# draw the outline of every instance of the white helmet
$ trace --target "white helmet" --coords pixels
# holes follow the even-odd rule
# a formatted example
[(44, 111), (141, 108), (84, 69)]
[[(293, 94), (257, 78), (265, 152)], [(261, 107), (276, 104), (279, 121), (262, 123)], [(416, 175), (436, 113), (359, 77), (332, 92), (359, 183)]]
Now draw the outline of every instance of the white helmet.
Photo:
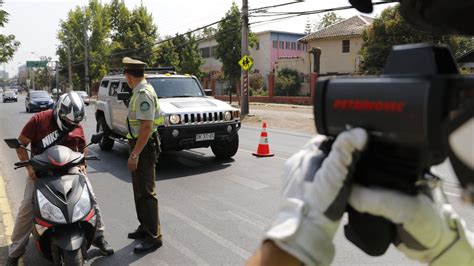
[(73, 129), (78, 126), (80, 122), (84, 119), (85, 115), (85, 108), (84, 103), (81, 97), (74, 91), (60, 95), (54, 106), (53, 115), (56, 122), (58, 126), (61, 131), (69, 131)]

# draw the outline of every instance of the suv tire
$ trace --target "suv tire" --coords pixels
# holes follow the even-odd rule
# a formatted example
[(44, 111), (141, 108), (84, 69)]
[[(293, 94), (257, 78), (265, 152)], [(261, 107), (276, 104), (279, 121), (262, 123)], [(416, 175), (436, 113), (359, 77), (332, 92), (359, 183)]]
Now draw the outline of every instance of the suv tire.
[(211, 145), (211, 148), (215, 156), (219, 159), (228, 159), (232, 157), (237, 153), (239, 145), (239, 138), (238, 134), (235, 134), (235, 135), (230, 142)]
[(112, 149), (114, 145), (114, 140), (110, 138), (111, 132), (111, 131), (107, 125), (105, 119), (105, 117), (101, 116), (98, 118), (96, 132), (98, 132), (103, 131), (104, 133), (99, 145), (101, 149), (107, 151)]

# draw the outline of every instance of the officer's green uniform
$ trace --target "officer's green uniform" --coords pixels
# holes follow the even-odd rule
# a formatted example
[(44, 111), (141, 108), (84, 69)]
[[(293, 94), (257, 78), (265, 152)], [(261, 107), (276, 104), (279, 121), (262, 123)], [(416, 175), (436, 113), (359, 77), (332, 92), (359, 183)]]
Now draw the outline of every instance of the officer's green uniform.
[[(138, 137), (138, 132), (140, 125), (140, 120), (150, 120), (154, 121), (153, 132), (148, 142), (142, 151), (139, 156), (137, 169), (132, 174), (132, 181), (137, 217), (140, 223), (138, 230), (146, 233), (149, 239), (156, 239), (161, 238), (161, 234), (158, 210), (158, 202), (155, 183), (155, 165), (158, 153), (158, 139), (155, 137), (157, 133), (157, 126), (163, 123), (164, 119), (159, 114), (158, 98), (152, 86), (144, 80), (133, 89), (133, 94), (130, 100), (128, 108), (128, 122), (129, 134), (127, 135), (130, 154), (133, 151)], [(134, 68), (133, 62), (137, 62), (142, 63), (144, 69), (144, 63), (136, 60), (131, 60), (132, 62), (127, 64), (128, 60), (124, 59), (125, 67)]]

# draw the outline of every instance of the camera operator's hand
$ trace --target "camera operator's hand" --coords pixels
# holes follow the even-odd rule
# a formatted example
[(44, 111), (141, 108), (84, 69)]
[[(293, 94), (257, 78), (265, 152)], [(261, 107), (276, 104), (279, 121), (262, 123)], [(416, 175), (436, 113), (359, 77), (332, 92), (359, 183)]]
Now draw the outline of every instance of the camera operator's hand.
[(295, 257), (306, 265), (328, 265), (334, 258), (334, 246), (332, 241), (346, 207), (347, 202), (350, 192), (350, 186), (354, 166), (361, 152), (367, 144), (368, 136), (365, 130), (357, 128), (342, 133), (337, 137), (328, 155), (330, 143), (320, 136), (313, 139), (303, 149), (288, 160), (285, 167), (285, 180), (283, 188), (283, 202), (273, 224), (265, 236), (266, 240), (272, 240), (277, 246)]
[(441, 190), (438, 186), (432, 190), (430, 197), (424, 194), (420, 194), (415, 197), (384, 189), (372, 189), (354, 185), (348, 203), (359, 212), (384, 217), (397, 225), (397, 237), (400, 242), (396, 247), (407, 256), (418, 261), (429, 263), (433, 266), (443, 265), (450, 265), (463, 266), (474, 265), (474, 234), (466, 229), (464, 221), (456, 214), (451, 205), (444, 200)]

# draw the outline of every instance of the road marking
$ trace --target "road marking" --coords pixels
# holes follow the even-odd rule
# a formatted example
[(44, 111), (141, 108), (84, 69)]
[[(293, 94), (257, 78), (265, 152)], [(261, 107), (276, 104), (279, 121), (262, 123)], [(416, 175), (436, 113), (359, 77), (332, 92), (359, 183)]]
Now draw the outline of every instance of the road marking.
[(0, 174), (0, 208), (5, 229), (5, 236), (7, 239), (7, 243), (10, 244), (11, 242), (11, 237), (14, 223), (13, 222), (13, 218), (8, 198), (6, 192), (6, 188), (4, 180), (4, 179)]
[(225, 176), (225, 179), (247, 187), (252, 189), (257, 190), (268, 187), (268, 185), (255, 181), (254, 180), (239, 176), (235, 175), (231, 175), (229, 176)]
[[(276, 158), (284, 161), (288, 160), (288, 158), (286, 158), (275, 156), (270, 157), (272, 158)], [(244, 150), (246, 149), (239, 148), (240, 151), (243, 151), (251, 154), (255, 152), (254, 151)], [(258, 158), (256, 159), (260, 159), (262, 158)]]
[(163, 208), (169, 213), (186, 222), (190, 226), (199, 231), (206, 236), (222, 246), (228, 249), (237, 255), (244, 259), (248, 259), (252, 253), (243, 249), (229, 241), (223, 237), (215, 233), (178, 211), (170, 207), (167, 206)]
[(458, 197), (462, 197), (460, 196), (462, 195), (454, 193), (445, 191), (443, 192), (447, 195)]
[(252, 221), (250, 218), (245, 216), (245, 215), (233, 212), (234, 211), (228, 211), (228, 214), (238, 219), (248, 223), (256, 227), (261, 231), (262, 231), (268, 226), (261, 223)]
[(200, 257), (194, 252), (182, 244), (177, 240), (169, 235), (168, 234), (165, 238), (165, 242), (169, 243), (171, 246), (183, 254), (187, 257), (195, 262), (195, 265), (210, 265), (205, 260)]

